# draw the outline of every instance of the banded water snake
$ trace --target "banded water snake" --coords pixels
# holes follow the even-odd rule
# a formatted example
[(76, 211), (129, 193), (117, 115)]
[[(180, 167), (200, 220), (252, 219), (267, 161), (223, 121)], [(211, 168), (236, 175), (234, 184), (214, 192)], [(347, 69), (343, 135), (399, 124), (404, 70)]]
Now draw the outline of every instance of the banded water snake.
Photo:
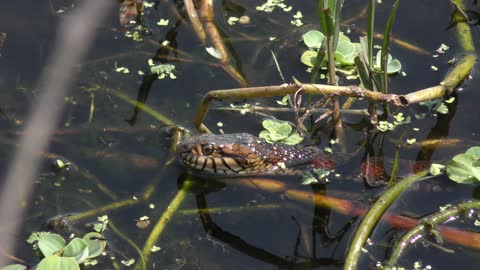
[[(217, 135), (209, 134), (196, 135), (180, 143), (177, 148), (177, 154), (181, 163), (193, 173), (197, 175), (216, 178), (267, 175), (303, 175), (311, 169), (321, 169), (330, 170), (347, 164), (353, 155), (337, 153), (327, 153), (316, 147), (299, 147), (276, 143), (270, 144), (259, 138), (246, 133)], [(373, 158), (363, 159), (360, 163), (354, 166), (358, 167), (355, 174), (371, 183), (375, 183), (386, 180), (388, 171), (382, 158)], [(411, 162), (403, 163), (402, 174), (413, 173), (422, 169), (429, 165), (425, 162)]]

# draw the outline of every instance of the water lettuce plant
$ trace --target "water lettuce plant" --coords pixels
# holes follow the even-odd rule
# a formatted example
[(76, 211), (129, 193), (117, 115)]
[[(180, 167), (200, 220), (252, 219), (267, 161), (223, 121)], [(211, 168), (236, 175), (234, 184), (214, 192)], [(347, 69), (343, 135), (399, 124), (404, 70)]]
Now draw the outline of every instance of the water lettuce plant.
[[(99, 256), (106, 249), (106, 241), (103, 236), (103, 235), (97, 232), (89, 232), (81, 238), (76, 237), (68, 242), (61, 236), (57, 234), (46, 232), (36, 232), (31, 234), (27, 241), (29, 243), (33, 245), (34, 250), (38, 251), (40, 256), (43, 258), (37, 266), (36, 270), (80, 270), (80, 265), (96, 264), (95, 258)], [(20, 270), (26, 269), (25, 265), (15, 264), (0, 268), (0, 270)]]
[[(358, 55), (358, 51), (360, 48), (360, 43), (352, 43), (348, 37), (342, 33), (339, 33), (338, 44), (335, 53), (335, 65), (338, 67), (353, 66), (355, 56)], [(321, 47), (325, 39), (324, 34), (319, 31), (315, 30), (310, 30), (302, 36), (304, 44), (310, 49), (302, 54), (301, 58), (301, 62), (310, 67), (314, 66), (318, 51)], [(321, 65), (326, 67), (327, 61), (325, 58)]]
[(265, 140), (269, 143), (278, 142), (290, 145), (295, 145), (304, 140), (295, 130), (294, 132), (290, 123), (286, 121), (277, 120), (271, 119), (267, 119), (262, 122), (262, 126), (266, 129), (260, 132), (259, 137)]
[[(355, 64), (354, 60), (359, 54), (361, 50), (361, 46), (360, 43), (351, 42), (350, 38), (341, 32), (338, 38), (338, 44), (334, 54), (335, 64), (336, 67), (350, 68), (354, 68)], [(315, 61), (318, 55), (318, 51), (324, 43), (325, 37), (322, 32), (315, 30), (310, 30), (302, 36), (303, 42), (309, 49), (302, 54), (300, 59), (302, 63), (310, 67), (314, 67)], [(393, 74), (398, 73), (401, 69), (401, 64), (399, 60), (394, 58), (388, 53), (387, 68), (387, 74)], [(374, 66), (374, 70), (381, 71), (381, 50), (379, 50), (376, 55)], [(321, 67), (326, 67), (328, 61), (325, 57), (321, 64)]]

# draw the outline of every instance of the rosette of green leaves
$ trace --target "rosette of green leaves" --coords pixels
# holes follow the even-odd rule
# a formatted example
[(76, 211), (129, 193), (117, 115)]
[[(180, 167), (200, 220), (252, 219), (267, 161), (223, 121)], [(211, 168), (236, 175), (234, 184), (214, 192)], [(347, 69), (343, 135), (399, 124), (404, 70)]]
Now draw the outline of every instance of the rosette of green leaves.
[[(360, 43), (354, 43), (350, 41), (349, 37), (340, 32), (336, 50), (334, 54), (336, 67), (352, 67), (355, 65), (354, 60), (361, 52), (361, 47)], [(301, 58), (301, 62), (310, 67), (314, 66), (318, 51), (324, 40), (325, 36), (320, 31), (314, 30), (310, 30), (302, 36), (303, 42), (309, 49), (302, 54)], [(394, 59), (389, 53), (387, 63), (387, 74), (393, 74), (398, 73), (401, 69), (401, 64), (399, 60)], [(379, 50), (376, 56), (374, 67), (377, 70), (381, 70), (381, 50)], [(321, 64), (322, 68), (327, 66), (327, 61), (325, 58)]]
[[(342, 33), (339, 33), (338, 44), (335, 53), (335, 63), (337, 67), (349, 67), (354, 65), (354, 58), (359, 54), (360, 48), (360, 43), (352, 43), (348, 37)], [(301, 58), (301, 62), (310, 67), (314, 67), (315, 60), (319, 49), (325, 38), (324, 34), (319, 31), (315, 30), (310, 30), (302, 36), (303, 40), (305, 44), (309, 49), (302, 54)], [(327, 60), (325, 59), (321, 66), (326, 66)]]
[(267, 119), (262, 122), (262, 126), (266, 129), (260, 132), (259, 137), (263, 139), (269, 143), (279, 142), (284, 144), (293, 145), (300, 143), (303, 139), (295, 130), (294, 132), (290, 123), (286, 121), (277, 120), (271, 119)]
[(67, 243), (64, 238), (57, 234), (47, 233), (35, 233), (30, 236), (27, 242), (34, 244), (34, 248), (39, 250), (44, 257), (38, 265), (36, 269), (39, 270), (80, 270), (80, 264), (93, 260), (103, 252), (106, 246), (106, 242), (101, 234), (97, 232), (91, 232), (86, 234), (83, 238), (76, 237)]

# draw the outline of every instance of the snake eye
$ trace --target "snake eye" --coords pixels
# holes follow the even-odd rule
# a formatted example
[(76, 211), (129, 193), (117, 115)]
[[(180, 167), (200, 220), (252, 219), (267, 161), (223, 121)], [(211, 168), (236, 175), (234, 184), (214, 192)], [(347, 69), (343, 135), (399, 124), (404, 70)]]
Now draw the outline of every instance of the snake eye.
[(203, 155), (209, 155), (213, 153), (214, 148), (212, 144), (206, 144), (202, 145), (202, 151)]

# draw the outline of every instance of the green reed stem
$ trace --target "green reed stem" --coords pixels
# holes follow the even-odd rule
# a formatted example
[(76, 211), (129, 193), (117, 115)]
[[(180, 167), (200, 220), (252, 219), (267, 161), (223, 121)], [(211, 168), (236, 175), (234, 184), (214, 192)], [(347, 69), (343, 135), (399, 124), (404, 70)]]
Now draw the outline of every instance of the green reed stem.
[[(166, 209), (153, 228), (144, 245), (142, 252), (145, 264), (147, 264), (150, 255), (152, 251), (151, 250), (162, 234), (170, 220), (184, 201), (188, 193), (188, 191), (193, 184), (190, 177), (184, 183), (182, 187), (178, 192)], [(136, 270), (141, 270), (141, 264), (137, 263), (134, 268)]]
[(436, 213), (431, 215), (423, 220), (422, 224), (418, 225), (404, 234), (396, 244), (392, 253), (386, 265), (389, 267), (393, 267), (399, 259), (411, 244), (415, 242), (413, 239), (420, 235), (424, 234), (426, 230), (432, 229), (435, 230), (435, 226), (440, 223), (442, 223), (453, 217), (457, 216), (464, 213), (470, 209), (480, 209), (480, 201), (474, 201), (470, 202), (460, 203), (455, 206), (449, 208), (445, 210), (441, 210)]
[(362, 253), (362, 249), (371, 233), (382, 216), (391, 204), (409, 187), (414, 183), (423, 179), (423, 177), (427, 175), (428, 171), (425, 170), (404, 179), (388, 190), (381, 195), (365, 216), (359, 226), (350, 245), (344, 267), (344, 269), (353, 270), (357, 269), (358, 265), (358, 261)]

